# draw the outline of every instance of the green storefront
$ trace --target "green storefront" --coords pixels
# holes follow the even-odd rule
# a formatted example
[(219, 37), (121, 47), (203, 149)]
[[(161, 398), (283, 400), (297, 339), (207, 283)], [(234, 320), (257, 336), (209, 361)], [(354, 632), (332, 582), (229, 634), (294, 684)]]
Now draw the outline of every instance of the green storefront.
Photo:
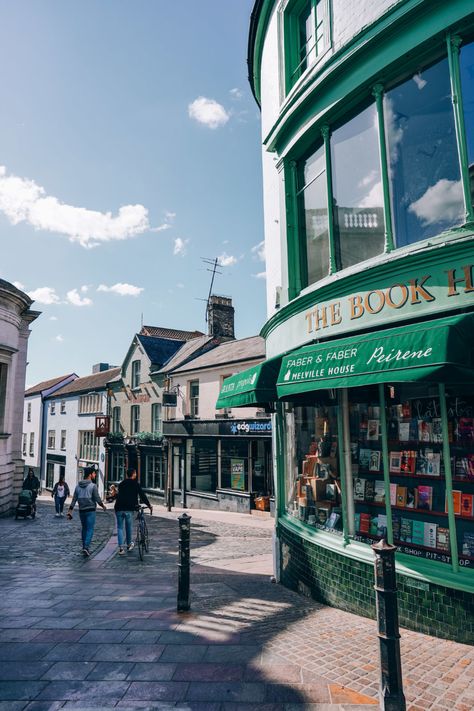
[[(234, 383), (224, 383), (220, 399), (235, 407), (251, 398), (273, 411), (277, 491), (278, 570), (283, 584), (343, 609), (374, 616), (372, 544), (383, 537), (396, 544), (401, 625), (472, 644), (474, 635), (474, 7), (464, 0), (448, 3), (405, 0), (369, 8), (366, 3), (258, 1), (252, 13), (249, 46), (251, 87), (262, 108), (265, 150), (274, 154), (273, 166), (264, 160), (265, 205), (274, 203), (282, 216), (278, 246), (271, 220), (266, 221), (267, 254), (279, 247), (281, 256), (280, 303), (263, 328), (268, 360), (257, 373), (239, 374), (245, 393)], [(273, 121), (267, 120), (274, 94), (268, 88), (273, 80), (279, 87), (279, 103)]]

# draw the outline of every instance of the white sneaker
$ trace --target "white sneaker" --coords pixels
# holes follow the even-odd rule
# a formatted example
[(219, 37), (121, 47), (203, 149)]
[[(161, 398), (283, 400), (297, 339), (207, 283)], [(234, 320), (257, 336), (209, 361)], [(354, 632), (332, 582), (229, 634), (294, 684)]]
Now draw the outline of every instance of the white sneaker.
[(55, 516), (55, 517), (59, 517), (62, 515), (60, 513), (56, 513)]
[(134, 548), (134, 544), (133, 542), (128, 545), (127, 546), (127, 550), (130, 551)]
[(118, 552), (120, 556), (121, 555), (124, 555), (125, 551), (124, 551), (123, 547), (120, 547)]

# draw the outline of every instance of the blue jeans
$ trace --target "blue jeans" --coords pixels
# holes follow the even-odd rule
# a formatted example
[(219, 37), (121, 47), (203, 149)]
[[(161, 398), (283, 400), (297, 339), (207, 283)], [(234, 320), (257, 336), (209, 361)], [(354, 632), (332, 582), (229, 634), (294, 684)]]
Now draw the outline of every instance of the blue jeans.
[(91, 543), (94, 531), (96, 516), (96, 510), (90, 510), (88, 511), (80, 511), (79, 514), (81, 522), (82, 528), (82, 539), (83, 547), (88, 549)]
[(55, 503), (55, 504), (56, 513), (60, 513), (59, 514), (63, 512), (64, 505), (66, 498), (55, 495), (54, 499)]
[(133, 519), (134, 511), (116, 511), (117, 529), (118, 544), (121, 548), (124, 543), (123, 525), (125, 521), (126, 537), (127, 545), (130, 545), (132, 541), (132, 535)]

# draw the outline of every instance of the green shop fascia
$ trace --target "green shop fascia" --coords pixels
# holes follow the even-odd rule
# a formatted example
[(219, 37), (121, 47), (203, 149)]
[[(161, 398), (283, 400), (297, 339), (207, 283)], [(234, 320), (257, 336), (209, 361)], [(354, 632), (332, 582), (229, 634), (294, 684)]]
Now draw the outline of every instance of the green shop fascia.
[[(372, 545), (383, 537), (396, 545), (401, 624), (443, 636), (473, 641), (474, 540), (474, 252), (472, 235), (465, 234), (442, 248), (408, 255), (401, 261), (386, 264), (359, 276), (357, 291), (349, 278), (339, 285), (337, 294), (319, 289), (317, 305), (313, 293), (302, 296), (277, 313), (263, 328), (271, 356), (265, 363), (231, 377), (223, 383), (217, 407), (264, 405), (274, 413), (274, 447), (277, 477), (277, 529), (281, 540), (280, 573), (284, 583), (326, 602), (360, 613), (374, 615)], [(421, 598), (428, 607), (423, 614), (415, 612)]]

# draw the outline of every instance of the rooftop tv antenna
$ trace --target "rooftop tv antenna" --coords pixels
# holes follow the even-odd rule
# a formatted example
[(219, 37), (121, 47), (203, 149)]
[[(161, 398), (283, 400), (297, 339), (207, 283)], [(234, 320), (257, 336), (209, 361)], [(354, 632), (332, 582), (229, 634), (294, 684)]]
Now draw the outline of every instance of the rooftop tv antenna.
[(223, 272), (219, 270), (223, 267), (219, 262), (218, 258), (211, 259), (207, 258), (201, 258), (202, 262), (207, 265), (206, 270), (212, 274), (211, 279), (209, 291), (208, 295), (207, 300), (201, 299), (206, 301), (206, 311), (205, 318), (206, 324), (208, 321), (208, 315), (210, 298), (212, 293), (213, 287), (214, 282), (216, 274), (222, 274)]

